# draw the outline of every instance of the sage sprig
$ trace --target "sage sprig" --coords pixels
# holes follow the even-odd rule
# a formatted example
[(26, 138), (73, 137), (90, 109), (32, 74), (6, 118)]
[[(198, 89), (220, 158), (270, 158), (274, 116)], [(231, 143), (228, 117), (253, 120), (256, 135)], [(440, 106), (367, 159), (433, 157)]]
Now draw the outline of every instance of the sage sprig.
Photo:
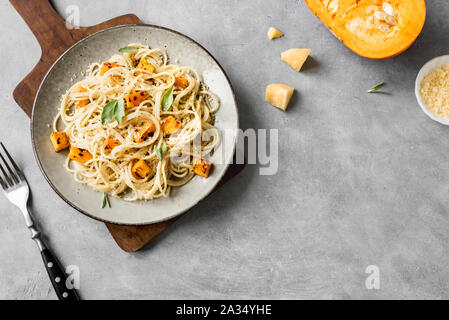
[(371, 93), (388, 93), (391, 91), (385, 90), (380, 90), (385, 84), (385, 82), (382, 82), (378, 84), (373, 87), (366, 92)]
[(101, 116), (101, 120), (103, 125), (109, 122), (114, 119), (120, 124), (122, 119), (125, 114), (124, 101), (123, 99), (119, 100), (114, 100), (108, 103), (103, 109)]
[(102, 209), (103, 208), (107, 207), (106, 206), (110, 208), (111, 208), (108, 197), (106, 193), (103, 193)]
[(173, 102), (173, 86), (172, 86), (163, 94), (161, 103), (162, 111), (168, 111), (171, 106)]
[(163, 145), (162, 143), (160, 150), (155, 144), (154, 149), (154, 150), (156, 154), (160, 161), (162, 161), (163, 157), (164, 154), (166, 150), (166, 146), (164, 142)]
[(133, 46), (126, 46), (124, 47), (123, 47), (118, 50), (120, 53), (124, 53), (133, 52), (138, 50), (138, 48)]

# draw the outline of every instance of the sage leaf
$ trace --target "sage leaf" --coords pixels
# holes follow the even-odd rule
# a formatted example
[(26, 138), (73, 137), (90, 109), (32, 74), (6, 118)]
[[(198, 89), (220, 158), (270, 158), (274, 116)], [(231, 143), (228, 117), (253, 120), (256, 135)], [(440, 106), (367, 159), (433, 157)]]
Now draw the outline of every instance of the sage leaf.
[(102, 123), (103, 125), (113, 120), (114, 119), (120, 124), (122, 119), (125, 114), (124, 100), (122, 99), (120, 100), (114, 100), (108, 103), (103, 109), (101, 116)]
[(389, 91), (387, 90), (380, 90), (385, 84), (385, 82), (382, 82), (378, 84), (373, 87), (366, 92), (371, 93), (389, 93)]
[(154, 149), (154, 150), (156, 154), (160, 161), (162, 161), (162, 156), (157, 146), (155, 144)]
[(166, 146), (164, 142), (161, 146), (161, 159), (163, 157), (166, 150)]
[(102, 208), (105, 208), (106, 206), (110, 208), (111, 207), (109, 201), (108, 197), (106, 193), (103, 193), (103, 197)]
[(101, 116), (101, 120), (103, 125), (107, 123), (113, 119), (114, 117), (114, 109), (118, 102), (117, 100), (113, 100), (107, 104), (106, 105), (103, 109)]
[(154, 149), (154, 150), (156, 154), (160, 161), (162, 161), (164, 153), (165, 153), (166, 147), (166, 146), (164, 142), (161, 146), (160, 150), (155, 144)]
[(123, 47), (118, 50), (120, 53), (124, 53), (133, 52), (138, 50), (138, 48), (133, 46), (126, 46), (124, 47)]
[(116, 120), (118, 124), (120, 124), (122, 119), (125, 114), (124, 100), (122, 98), (121, 101), (120, 99), (114, 109), (114, 117)]
[(171, 106), (173, 102), (173, 86), (172, 86), (163, 94), (162, 99), (161, 106), (162, 104), (162, 111), (168, 111)]

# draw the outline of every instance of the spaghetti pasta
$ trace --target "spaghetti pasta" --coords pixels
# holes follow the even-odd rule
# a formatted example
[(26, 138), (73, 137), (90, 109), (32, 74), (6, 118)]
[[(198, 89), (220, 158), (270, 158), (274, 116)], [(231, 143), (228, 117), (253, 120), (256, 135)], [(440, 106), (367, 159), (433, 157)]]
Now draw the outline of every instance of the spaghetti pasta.
[[(126, 46), (128, 52), (114, 55), (105, 62), (92, 64), (88, 69), (86, 77), (71, 87), (63, 96), (59, 112), (54, 120), (53, 128), (56, 132), (61, 124), (70, 141), (70, 145), (91, 154), (93, 158), (81, 163), (68, 158), (65, 165), (76, 181), (90, 186), (96, 190), (130, 201), (139, 200), (149, 200), (170, 195), (171, 188), (184, 185), (191, 180), (195, 173), (195, 164), (204, 163), (203, 159), (211, 154), (220, 141), (218, 130), (214, 126), (214, 115), (219, 106), (218, 98), (202, 83), (196, 69), (170, 64), (167, 54), (163, 49), (152, 49), (137, 42)], [(106, 123), (102, 123), (102, 114), (107, 104), (113, 101), (123, 101), (125, 115), (120, 121), (116, 118)], [(165, 111), (167, 102), (163, 95), (172, 90), (172, 102)], [(201, 136), (207, 131), (208, 141), (202, 141)]]

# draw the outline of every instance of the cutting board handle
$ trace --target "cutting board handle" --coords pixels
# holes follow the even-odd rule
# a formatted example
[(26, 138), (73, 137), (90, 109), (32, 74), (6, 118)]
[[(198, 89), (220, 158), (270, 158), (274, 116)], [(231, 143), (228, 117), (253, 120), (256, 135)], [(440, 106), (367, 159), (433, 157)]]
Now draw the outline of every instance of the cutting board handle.
[(27, 24), (35, 36), (43, 50), (46, 48), (50, 47), (56, 34), (58, 39), (59, 38), (67, 37), (70, 32), (67, 27), (71, 24), (66, 24), (65, 20), (57, 13), (49, 1), (50, 0), (10, 0), (10, 2), (18, 12)]
[(81, 39), (97, 31), (114, 26), (128, 24), (140, 24), (141, 22), (139, 18), (133, 14), (129, 14), (121, 16), (91, 27), (86, 27), (72, 28), (71, 24), (66, 22), (54, 9), (49, 0), (8, 0), (19, 13), (32, 31), (41, 46), (42, 56), (34, 68), (18, 85), (13, 92), (13, 96), (18, 105), (30, 116), (31, 116), (34, 99), (40, 84), (46, 73), (59, 56)]
[[(13, 96), (18, 105), (31, 117), (33, 102), (40, 84), (43, 78), (51, 66), (61, 54), (81, 39), (95, 32), (118, 25), (135, 24), (142, 24), (141, 20), (133, 14), (127, 14), (90, 27), (81, 27), (77, 29), (73, 29), (67, 28), (66, 23), (53, 8), (49, 0), (9, 0), (25, 21), (37, 39), (42, 49), (42, 56), (34, 68), (18, 85), (14, 91)], [(122, 249), (128, 252), (133, 252), (140, 249), (172, 224), (177, 218), (171, 220), (146, 226), (123, 226), (106, 224), (110, 232), (117, 243)], [(241, 171), (246, 165), (231, 165), (225, 175), (216, 188), (217, 189)]]

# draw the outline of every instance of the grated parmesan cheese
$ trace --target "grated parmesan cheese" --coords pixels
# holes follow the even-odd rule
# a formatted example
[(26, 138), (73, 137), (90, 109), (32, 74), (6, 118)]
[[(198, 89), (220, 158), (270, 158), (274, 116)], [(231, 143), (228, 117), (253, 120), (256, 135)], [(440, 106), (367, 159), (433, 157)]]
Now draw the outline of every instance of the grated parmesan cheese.
[(434, 113), (444, 117), (449, 117), (449, 64), (435, 69), (422, 80), (421, 86), (420, 93), (423, 100), (428, 109)]

